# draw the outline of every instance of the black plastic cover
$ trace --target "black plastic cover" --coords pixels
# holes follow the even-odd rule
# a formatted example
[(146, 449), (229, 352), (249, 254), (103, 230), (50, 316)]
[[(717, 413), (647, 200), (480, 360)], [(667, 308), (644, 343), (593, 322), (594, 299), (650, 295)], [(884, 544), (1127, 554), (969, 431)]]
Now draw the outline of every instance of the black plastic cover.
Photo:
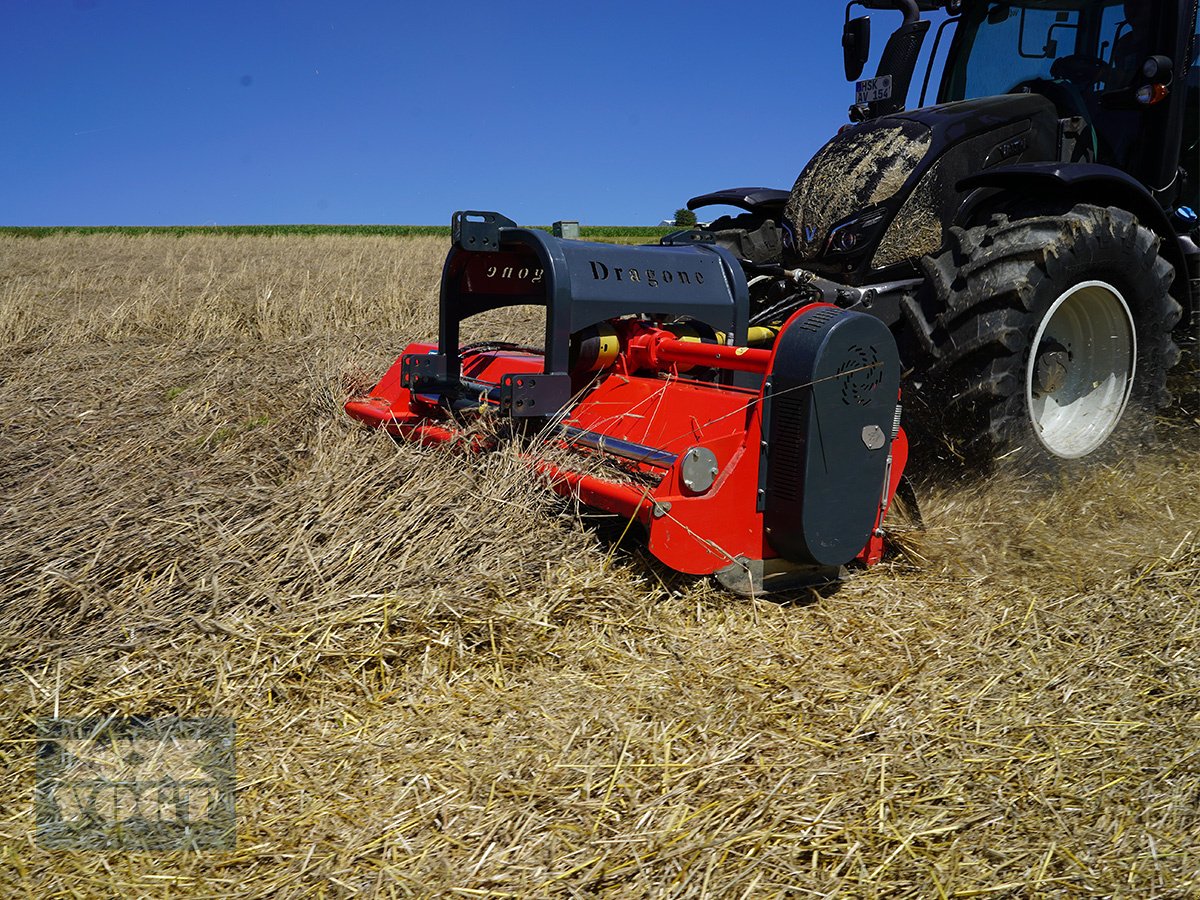
[(766, 215), (777, 215), (781, 213), (790, 193), (786, 190), (758, 187), (745, 187), (720, 190), (691, 198), (687, 203), (687, 209), (694, 210), (713, 205), (726, 205)]
[(764, 523), (769, 543), (776, 552), (792, 562), (837, 567), (855, 558), (867, 544), (878, 515), (887, 477), (901, 369), (895, 341), (889, 329), (876, 317), (829, 306), (806, 309), (793, 318), (779, 337), (764, 401), (764, 461), (760, 469)]

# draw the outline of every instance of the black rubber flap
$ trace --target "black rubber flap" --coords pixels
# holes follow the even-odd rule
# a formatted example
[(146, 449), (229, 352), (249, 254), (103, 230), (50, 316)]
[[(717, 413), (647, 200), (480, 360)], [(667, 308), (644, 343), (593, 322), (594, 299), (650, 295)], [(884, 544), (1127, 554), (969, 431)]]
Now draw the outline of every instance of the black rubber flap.
[(764, 518), (769, 544), (783, 557), (796, 563), (836, 566), (849, 562), (865, 547), (875, 523), (884, 489), (899, 387), (900, 365), (895, 341), (885, 324), (870, 315), (821, 306), (798, 315), (779, 337), (765, 405)]

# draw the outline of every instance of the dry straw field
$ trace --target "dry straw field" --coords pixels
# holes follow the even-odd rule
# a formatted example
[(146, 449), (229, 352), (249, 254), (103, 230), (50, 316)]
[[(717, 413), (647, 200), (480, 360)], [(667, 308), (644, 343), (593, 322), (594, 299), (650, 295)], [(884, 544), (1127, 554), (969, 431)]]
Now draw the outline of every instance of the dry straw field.
[[(569, 506), (550, 499), (509, 456), (470, 459), (402, 445), (355, 427), (339, 411), (348, 389), (370, 383), (408, 339), (432, 336), (443, 238), (130, 236), (0, 237), (0, 738), (0, 893), (16, 897), (460, 896), (465, 897), (1191, 897), (1200, 894), (1200, 463), (1194, 394), (1157, 426), (1158, 440), (1055, 488), (1017, 478), (924, 490), (925, 531), (903, 530), (893, 559), (825, 595), (749, 601), (660, 570), (633, 548), (613, 547)], [(34, 839), (34, 735), (38, 719), (116, 715), (229, 716), (237, 722), (237, 849), (166, 854), (45, 850)]]

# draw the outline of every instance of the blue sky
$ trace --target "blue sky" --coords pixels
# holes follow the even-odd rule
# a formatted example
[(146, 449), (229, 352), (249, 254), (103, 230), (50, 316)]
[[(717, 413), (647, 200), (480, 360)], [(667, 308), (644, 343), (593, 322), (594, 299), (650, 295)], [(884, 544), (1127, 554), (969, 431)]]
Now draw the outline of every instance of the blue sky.
[[(842, 124), (854, 90), (842, 77), (840, 35), (845, 3), (820, 0), (717, 2), (408, 2), (372, 0), (0, 0), (0, 75), (6, 88), (0, 111), (0, 225), (327, 223), (442, 224), (459, 208), (493, 209), (526, 224), (573, 218), (588, 224), (656, 224), (695, 194), (726, 187), (756, 185), (789, 188), (807, 159)], [(877, 53), (899, 15), (875, 11), (873, 42)]]

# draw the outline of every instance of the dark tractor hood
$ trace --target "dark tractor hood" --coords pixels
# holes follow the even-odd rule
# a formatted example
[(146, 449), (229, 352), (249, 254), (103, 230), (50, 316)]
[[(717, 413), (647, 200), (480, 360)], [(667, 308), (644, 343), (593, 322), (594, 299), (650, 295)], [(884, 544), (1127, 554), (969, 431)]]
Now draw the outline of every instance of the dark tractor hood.
[(1004, 163), (1057, 159), (1058, 123), (1053, 104), (1037, 94), (1014, 94), (945, 104), (887, 116), (843, 129), (814, 156), (797, 180), (789, 196), (784, 215), (784, 263), (828, 274), (850, 283), (863, 283), (872, 272), (906, 264), (942, 246), (944, 229), (957, 221), (964, 198), (955, 185), (967, 176)]

